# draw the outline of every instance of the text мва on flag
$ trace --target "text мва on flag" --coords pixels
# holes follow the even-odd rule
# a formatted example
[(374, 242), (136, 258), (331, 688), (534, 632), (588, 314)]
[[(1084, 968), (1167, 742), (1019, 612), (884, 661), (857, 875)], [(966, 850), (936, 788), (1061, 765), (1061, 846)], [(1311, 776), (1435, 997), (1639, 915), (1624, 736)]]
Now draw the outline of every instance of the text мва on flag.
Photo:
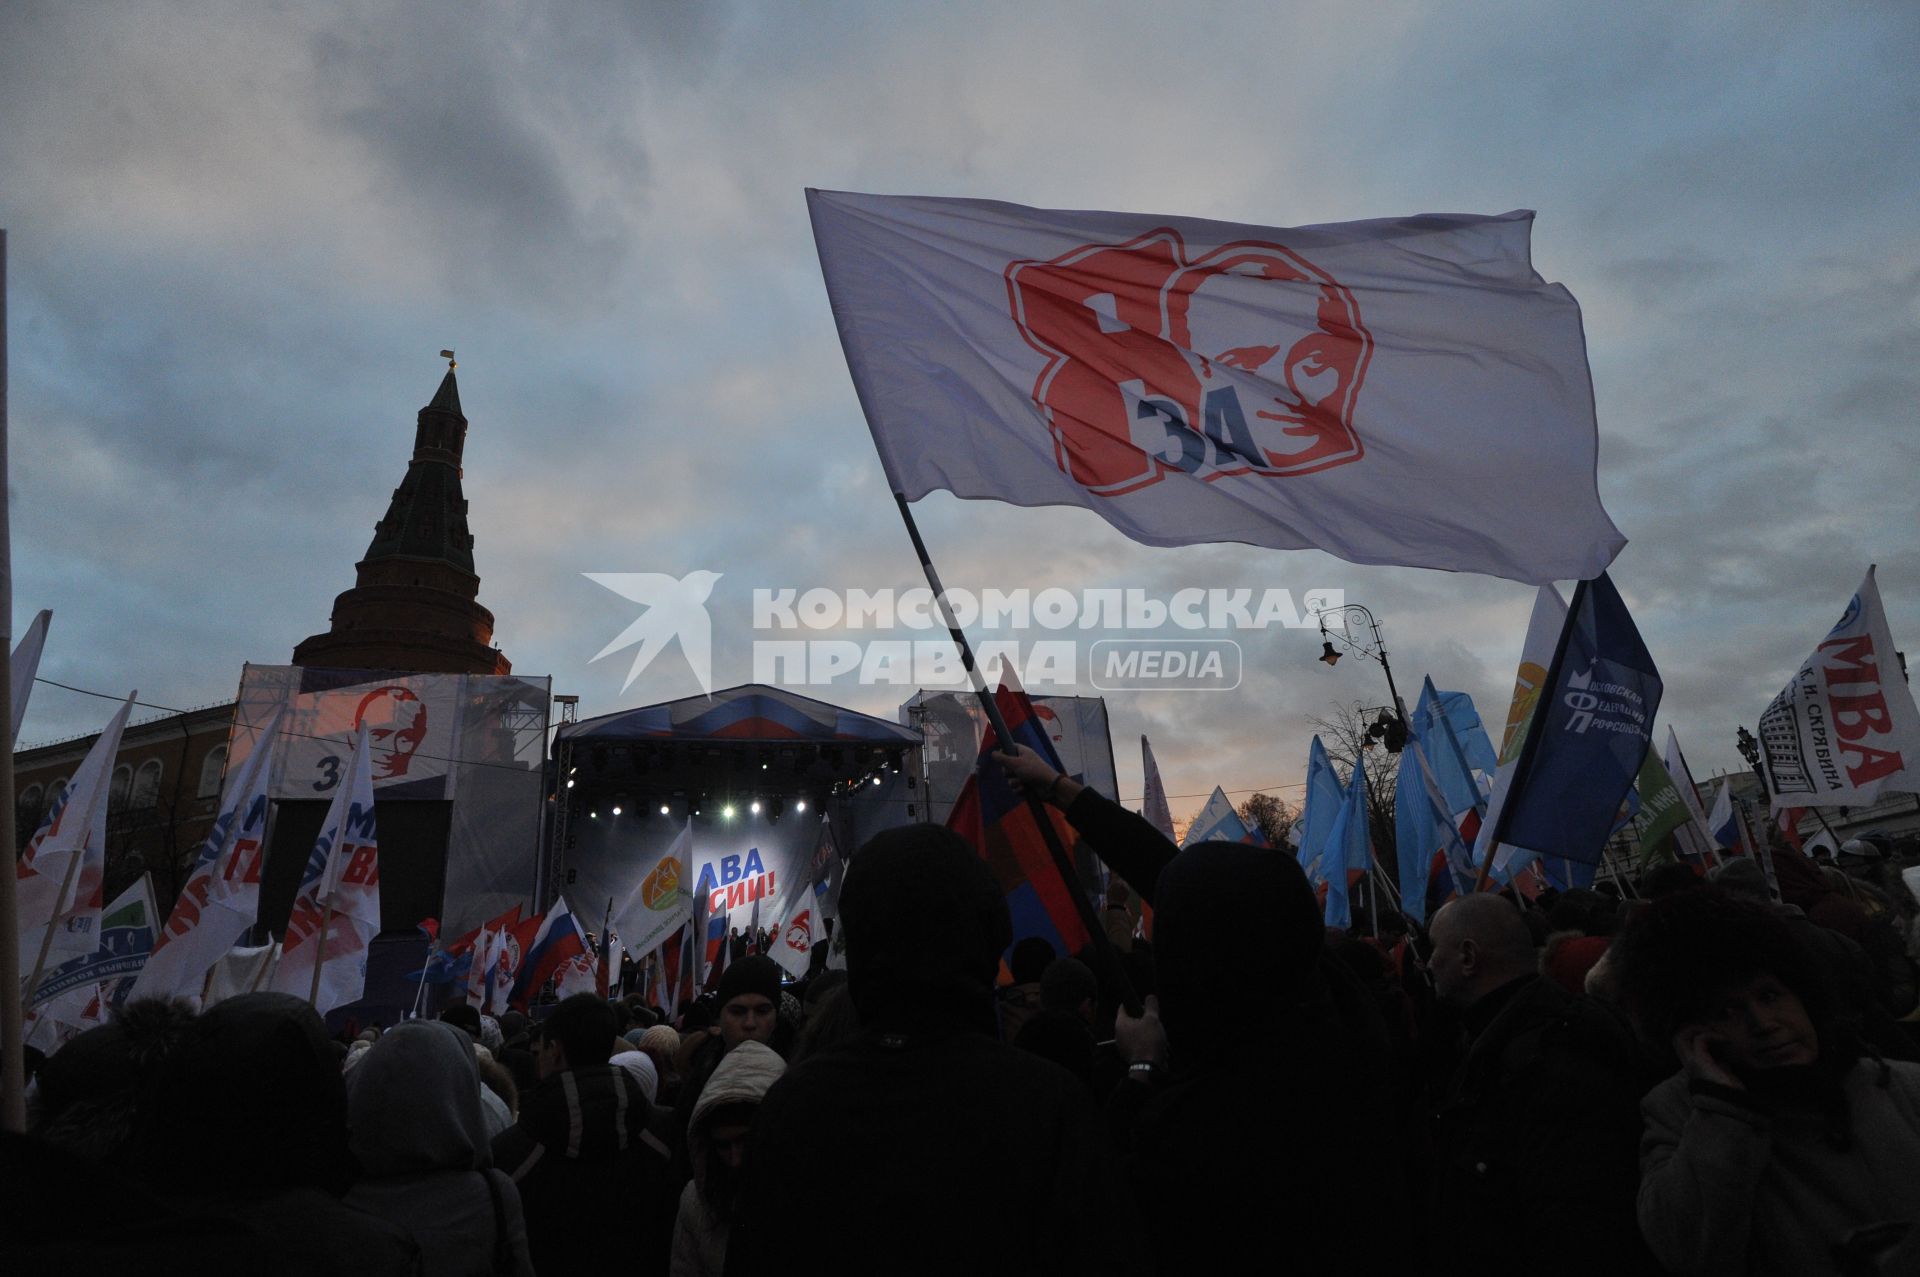
[(1235, 542), (1281, 549), (1317, 547), (1350, 561), (1486, 573), (1534, 584), (1598, 575), (1625, 543), (1598, 500), (1596, 422), (1579, 305), (1563, 286), (1545, 282), (1531, 266), (1531, 213), (1420, 216), (1286, 229), (1130, 213), (1044, 210), (984, 201), (807, 192), (821, 265), (853, 382), (893, 489), (911, 501), (937, 490), (1028, 506), (1069, 505), (1094, 510), (1134, 540), (1153, 545)]
[(1920, 716), (1893, 643), (1877, 585), (1873, 566), (1841, 617), (1759, 719), (1760, 732), (1773, 807), (1866, 806), (1874, 802), (1882, 789), (1920, 793)]

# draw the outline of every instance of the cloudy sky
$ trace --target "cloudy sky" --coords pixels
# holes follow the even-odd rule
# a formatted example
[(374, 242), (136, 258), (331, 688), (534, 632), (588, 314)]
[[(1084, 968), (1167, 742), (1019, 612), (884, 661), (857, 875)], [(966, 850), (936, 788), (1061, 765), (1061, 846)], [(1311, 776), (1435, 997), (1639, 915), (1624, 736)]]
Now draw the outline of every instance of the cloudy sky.
[[(589, 660), (636, 611), (582, 573), (714, 570), (715, 684), (750, 676), (750, 591), (758, 586), (912, 586), (918, 578), (845, 372), (813, 253), (803, 187), (996, 198), (1034, 205), (1186, 214), (1281, 226), (1425, 212), (1536, 209), (1535, 265), (1583, 303), (1600, 419), (1600, 493), (1630, 543), (1613, 568), (1668, 683), (1664, 710), (1703, 773), (1738, 764), (1731, 744), (1832, 621), (1874, 560), (1899, 643), (1920, 644), (1916, 407), (1920, 400), (1920, 9), (1909, 3), (1306, 3), (1198, 4), (248, 3), (0, 5), (0, 225), (8, 229), (15, 632), (41, 606), (56, 612), (43, 675), (180, 707), (231, 697), (244, 661), (276, 663), (325, 622), (406, 464), (415, 419), (455, 347), (470, 430), (465, 476), (483, 591), (516, 672), (549, 675), (593, 714), (697, 691), (677, 651), (622, 691), (628, 659)], [(1130, 544), (1089, 513), (961, 502), (939, 494), (920, 504), (922, 527), (950, 585), (1339, 588), (1380, 615), (1404, 688), (1426, 671), (1501, 721), (1532, 590), (1509, 582), (1227, 546), (1158, 551)], [(1138, 794), (1138, 733), (1149, 733), (1175, 796), (1297, 783), (1313, 714), (1385, 697), (1377, 667), (1317, 665), (1314, 635), (1276, 630), (1248, 641), (1246, 683), (1233, 695), (1119, 694), (1110, 700), (1124, 796)], [(105, 703), (42, 686), (22, 734), (30, 742), (98, 728)], [(891, 716), (899, 691), (846, 687), (830, 697)]]

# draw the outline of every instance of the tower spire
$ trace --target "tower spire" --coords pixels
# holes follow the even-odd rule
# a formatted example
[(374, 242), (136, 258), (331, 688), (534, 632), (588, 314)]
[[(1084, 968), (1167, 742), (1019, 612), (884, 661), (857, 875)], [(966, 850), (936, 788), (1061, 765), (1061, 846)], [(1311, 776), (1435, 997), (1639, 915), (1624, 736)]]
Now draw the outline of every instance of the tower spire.
[(468, 421), (461, 409), (452, 350), (441, 351), (450, 364), (430, 403), (418, 412), (413, 455), (364, 556), (356, 566), (356, 585), (336, 598), (330, 630), (308, 637), (294, 650), (294, 664), (323, 667), (500, 674), (510, 671), (508, 659), (492, 646), (493, 616), (477, 602), (478, 585), (461, 468)]

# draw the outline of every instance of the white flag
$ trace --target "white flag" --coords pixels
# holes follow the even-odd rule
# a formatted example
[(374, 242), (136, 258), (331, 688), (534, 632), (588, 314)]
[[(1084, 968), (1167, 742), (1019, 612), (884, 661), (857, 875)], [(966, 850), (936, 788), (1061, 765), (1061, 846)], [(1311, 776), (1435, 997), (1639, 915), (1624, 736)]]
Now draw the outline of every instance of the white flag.
[(995, 202), (808, 191), (816, 245), (851, 374), (890, 483), (910, 500), (936, 490), (1029, 506), (1068, 505), (1092, 509), (1134, 540), (1153, 545), (1235, 542), (1284, 549), (1317, 547), (1350, 561), (1479, 572), (1537, 584), (1598, 575), (1626, 543), (1598, 501), (1596, 424), (1579, 306), (1565, 288), (1535, 274), (1530, 257), (1531, 214), (1422, 216), (1287, 229), (1125, 213), (1042, 210)]
[(808, 971), (814, 947), (826, 941), (823, 912), (819, 898), (809, 885), (803, 885), (801, 890), (791, 893), (769, 940), (768, 954), (794, 979), (803, 978)]
[(620, 946), (637, 957), (655, 949), (692, 919), (693, 901), (692, 818), (664, 851), (642, 866), (640, 879), (624, 901), (617, 904), (613, 912), (614, 930)]
[(106, 726), (67, 786), (55, 800), (18, 863), (16, 874), (16, 911), (21, 975), (35, 984), (36, 963), (43, 969), (95, 951), (104, 879), (106, 829), (111, 775), (136, 692), (130, 695)]
[(1176, 842), (1170, 809), (1160, 774), (1147, 737), (1143, 734), (1141, 739), (1144, 785), (1142, 816), (1170, 842)]
[(229, 776), (223, 805), (149, 958), (134, 984), (133, 997), (182, 997), (198, 1002), (210, 971), (256, 922), (269, 812), (268, 780), (282, 713), (276, 712), (236, 774)]
[[(282, 943), (282, 954), (270, 981), (274, 990), (312, 999), (320, 1014), (363, 997), (368, 946), (379, 930), (378, 850), (367, 726), (361, 724), (343, 784), (337, 789), (303, 874), (303, 879)], [(317, 965), (319, 972), (317, 988), (313, 978)]]
[(1708, 828), (1711, 836), (1719, 847), (1741, 854), (1746, 850), (1741, 844), (1740, 829), (1734, 813), (1731, 778), (1721, 784), (1717, 793), (1714, 805), (1708, 819)]
[(1867, 806), (1875, 801), (1882, 789), (1920, 793), (1920, 714), (1900, 666), (1880, 598), (1873, 566), (1842, 616), (1760, 718), (1760, 735), (1774, 809), (1816, 806)]
[(41, 610), (30, 624), (13, 651), (10, 664), (11, 682), (11, 740), (17, 748), (20, 730), (43, 649), (51, 617), (51, 610)]
[(1691, 818), (1691, 824), (1682, 827), (1694, 849), (1693, 855), (1706, 855), (1716, 864), (1720, 863), (1719, 853), (1711, 838), (1706, 815), (1699, 800), (1697, 789), (1674, 729), (1669, 725), (1663, 764), (1681, 796)]
[[(1537, 592), (1526, 632), (1494, 778), (1473, 851), (1475, 868), (1485, 863), (1526, 740), (1567, 614), (1567, 606), (1553, 585), (1542, 585)], [(1502, 881), (1507, 881), (1539, 853), (1521, 848), (1503, 845), (1495, 859), (1492, 872)]]

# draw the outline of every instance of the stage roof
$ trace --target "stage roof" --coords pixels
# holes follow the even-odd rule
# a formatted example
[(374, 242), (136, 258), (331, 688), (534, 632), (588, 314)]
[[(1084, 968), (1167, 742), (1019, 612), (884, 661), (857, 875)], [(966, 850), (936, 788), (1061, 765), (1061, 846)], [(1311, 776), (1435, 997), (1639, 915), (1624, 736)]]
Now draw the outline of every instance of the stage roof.
[(913, 729), (768, 685), (748, 684), (713, 693), (596, 717), (562, 728), (559, 736), (578, 746), (593, 744), (711, 742), (742, 744), (768, 742), (845, 743), (891, 746), (916, 746), (921, 735)]

